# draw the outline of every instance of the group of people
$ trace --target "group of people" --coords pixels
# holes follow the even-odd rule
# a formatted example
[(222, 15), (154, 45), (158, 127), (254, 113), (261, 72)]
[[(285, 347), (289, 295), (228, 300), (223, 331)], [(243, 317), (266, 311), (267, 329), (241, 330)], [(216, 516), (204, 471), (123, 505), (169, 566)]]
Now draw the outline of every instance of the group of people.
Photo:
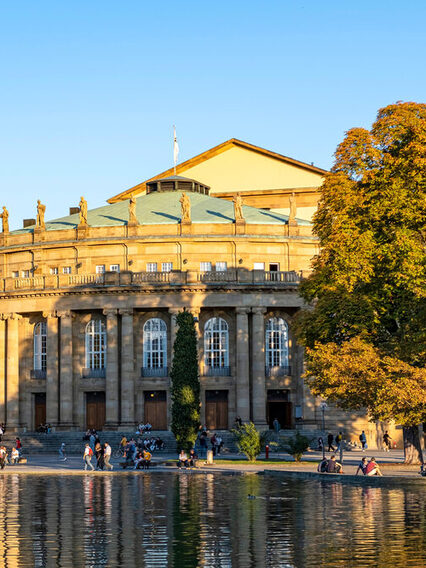
[(179, 469), (183, 468), (187, 469), (191, 467), (195, 467), (198, 457), (194, 449), (190, 449), (189, 455), (183, 450), (181, 450), (179, 454), (178, 459), (177, 465)]
[(360, 473), (367, 476), (382, 476), (381, 470), (374, 457), (371, 457), (368, 462), (366, 457), (363, 457), (360, 462), (357, 469), (356, 474), (357, 475)]
[(209, 442), (210, 442), (213, 456), (220, 455), (222, 449), (224, 445), (222, 437), (218, 434), (214, 433), (211, 436), (209, 441), (207, 428), (205, 424), (201, 429), (201, 431), (198, 437), (197, 444), (200, 458), (205, 458), (207, 455), (207, 451)]
[[(330, 432), (328, 433), (327, 438), (328, 450), (329, 452), (340, 451), (343, 441), (343, 434), (341, 431), (335, 436)], [(321, 435), (318, 439), (318, 450), (323, 452), (324, 446), (324, 441)], [(334, 440), (336, 444), (336, 447), (333, 446)]]
[(136, 435), (137, 434), (143, 434), (152, 430), (152, 425), (148, 422), (145, 424), (141, 422), (137, 427)]
[(41, 424), (36, 428), (36, 432), (43, 433), (50, 433), (52, 430), (52, 428), (50, 424), (48, 423), (44, 423), (46, 424)]
[(13, 465), (18, 464), (22, 454), (22, 446), (21, 441), (18, 436), (15, 440), (15, 445), (12, 449), (10, 453), (10, 458), (7, 449), (4, 445), (0, 446), (0, 469), (4, 469), (6, 464)]
[(90, 469), (94, 470), (95, 468), (91, 462), (93, 456), (95, 455), (96, 459), (96, 470), (104, 470), (105, 468), (108, 470), (112, 470), (114, 465), (110, 464), (111, 454), (111, 447), (108, 442), (101, 444), (99, 438), (98, 438), (94, 445), (93, 449), (90, 443), (86, 443), (83, 455), (84, 466), (84, 470)]

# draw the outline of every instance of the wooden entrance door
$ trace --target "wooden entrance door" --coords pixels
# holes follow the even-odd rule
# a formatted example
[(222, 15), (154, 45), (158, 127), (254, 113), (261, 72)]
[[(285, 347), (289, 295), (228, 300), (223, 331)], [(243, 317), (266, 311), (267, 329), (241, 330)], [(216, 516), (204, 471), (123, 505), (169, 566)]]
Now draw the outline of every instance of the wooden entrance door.
[(292, 403), (288, 401), (288, 390), (268, 390), (267, 395), (267, 420), (270, 428), (273, 429), (273, 422), (275, 418), (279, 421), (282, 429), (288, 429), (292, 428)]
[(34, 427), (35, 431), (40, 425), (46, 425), (46, 393), (34, 393)]
[(144, 391), (144, 421), (151, 424), (153, 430), (167, 430), (167, 398), (166, 391)]
[(206, 395), (206, 425), (209, 430), (224, 430), (228, 429), (228, 390), (206, 390), (205, 397)]
[(86, 392), (86, 427), (89, 429), (94, 429), (99, 431), (103, 430), (105, 422), (105, 392)]

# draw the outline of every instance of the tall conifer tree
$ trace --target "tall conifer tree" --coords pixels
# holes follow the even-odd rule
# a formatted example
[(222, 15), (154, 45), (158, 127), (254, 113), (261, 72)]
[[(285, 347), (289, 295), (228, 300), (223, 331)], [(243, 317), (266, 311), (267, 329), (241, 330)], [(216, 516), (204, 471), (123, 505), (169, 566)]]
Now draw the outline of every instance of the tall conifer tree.
[(174, 355), (171, 373), (172, 419), (171, 429), (176, 439), (179, 449), (189, 450), (193, 447), (196, 440), (200, 422), (200, 385), (198, 369), (197, 342), (194, 317), (191, 313), (184, 311), (177, 314), (176, 321), (178, 328), (173, 349)]

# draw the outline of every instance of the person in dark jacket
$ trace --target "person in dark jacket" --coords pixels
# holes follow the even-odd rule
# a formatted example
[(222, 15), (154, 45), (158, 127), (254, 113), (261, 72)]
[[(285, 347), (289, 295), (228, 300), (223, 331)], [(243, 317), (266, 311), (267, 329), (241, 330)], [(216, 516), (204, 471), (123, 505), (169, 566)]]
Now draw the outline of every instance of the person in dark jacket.
[(335, 450), (333, 446), (333, 438), (334, 440), (333, 434), (329, 433), (327, 437), (328, 449), (329, 452)]

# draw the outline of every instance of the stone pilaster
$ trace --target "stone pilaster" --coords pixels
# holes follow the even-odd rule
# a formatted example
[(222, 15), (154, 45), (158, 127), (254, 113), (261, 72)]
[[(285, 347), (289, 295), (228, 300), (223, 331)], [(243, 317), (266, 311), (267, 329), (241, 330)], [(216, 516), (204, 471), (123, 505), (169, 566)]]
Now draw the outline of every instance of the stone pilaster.
[(172, 363), (173, 359), (173, 348), (176, 337), (177, 328), (176, 319), (177, 314), (182, 310), (178, 308), (169, 308), (170, 320), (170, 350), (169, 367), (171, 368)]
[(19, 407), (19, 320), (23, 316), (13, 313), (8, 316), (7, 321), (7, 341), (6, 364), (6, 422), (8, 430), (16, 430), (20, 426)]
[(73, 381), (72, 340), (72, 315), (70, 311), (64, 311), (57, 314), (60, 319), (60, 376), (59, 380), (60, 388), (59, 417), (59, 426), (64, 429), (72, 428), (74, 423), (73, 416)]
[(55, 313), (50, 313), (46, 314), (42, 314), (46, 317), (47, 341), (46, 378), (46, 422), (56, 427), (59, 421), (59, 379), (58, 356), (58, 319)]
[(135, 423), (135, 407), (134, 403), (135, 391), (134, 347), (133, 314), (133, 309), (124, 309), (119, 311), (121, 318), (121, 427), (133, 427)]
[(106, 419), (105, 426), (108, 428), (116, 428), (118, 424), (119, 398), (118, 357), (118, 326), (117, 309), (105, 309), (103, 312), (106, 317), (107, 349), (106, 366), (106, 379), (105, 388), (106, 410)]
[(236, 308), (236, 410), (237, 416), (241, 417), (242, 421), (246, 422), (250, 420), (250, 399), (249, 376), (249, 338), (248, 315), (250, 308)]
[(6, 374), (5, 376), (6, 367), (5, 363), (6, 359), (6, 322), (4, 318), (3, 314), (0, 314), (0, 422), (6, 422), (6, 408), (5, 404), (6, 382)]
[(266, 399), (265, 376), (265, 343), (264, 320), (264, 315), (266, 312), (266, 308), (260, 307), (252, 308), (253, 317), (252, 322), (252, 413), (253, 421), (257, 427), (266, 427)]

